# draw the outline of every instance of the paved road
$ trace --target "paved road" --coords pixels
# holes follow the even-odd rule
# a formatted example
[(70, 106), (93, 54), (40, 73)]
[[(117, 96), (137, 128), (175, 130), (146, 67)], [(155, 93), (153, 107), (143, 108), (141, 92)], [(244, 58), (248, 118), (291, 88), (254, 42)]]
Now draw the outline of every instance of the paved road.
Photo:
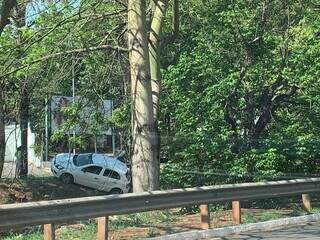
[(301, 240), (320, 240), (320, 222), (316, 223), (314, 223), (306, 225), (301, 226), (297, 226), (285, 229), (276, 230), (268, 232), (254, 232), (238, 235), (228, 237), (218, 238), (211, 238), (211, 240)]

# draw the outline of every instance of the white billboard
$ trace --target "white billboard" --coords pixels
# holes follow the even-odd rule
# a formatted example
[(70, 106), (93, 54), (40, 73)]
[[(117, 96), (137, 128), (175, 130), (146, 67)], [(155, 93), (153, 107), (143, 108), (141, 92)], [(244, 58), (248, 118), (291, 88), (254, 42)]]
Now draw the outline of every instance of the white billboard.
[[(97, 104), (91, 102), (85, 98), (76, 95), (75, 99), (75, 103), (80, 104), (82, 109), (80, 122), (84, 122), (89, 126), (92, 120), (92, 114), (97, 111), (101, 113), (106, 118), (110, 118), (112, 114), (112, 100), (105, 100), (101, 101)], [(65, 115), (62, 110), (65, 107), (72, 106), (73, 102), (73, 98), (65, 96), (52, 96), (51, 103), (51, 130), (54, 131), (56, 130), (67, 121), (67, 117)], [(85, 129), (78, 127), (80, 126), (75, 126), (75, 129), (70, 129), (70, 133), (75, 130), (76, 133), (85, 132)], [(108, 135), (112, 135), (112, 132), (110, 128), (105, 128), (102, 133)]]

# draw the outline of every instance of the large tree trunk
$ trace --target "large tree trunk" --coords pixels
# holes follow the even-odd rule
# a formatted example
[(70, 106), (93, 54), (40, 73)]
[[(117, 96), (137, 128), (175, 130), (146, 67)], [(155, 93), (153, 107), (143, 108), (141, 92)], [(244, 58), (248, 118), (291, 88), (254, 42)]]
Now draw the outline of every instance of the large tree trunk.
[[(168, 0), (159, 0), (156, 4), (151, 24), (149, 39), (149, 55), (150, 65), (151, 83), (152, 93), (153, 109), (153, 113), (155, 132), (155, 159), (157, 166), (157, 174), (160, 175), (160, 134), (158, 124), (158, 119), (160, 108), (159, 109), (160, 97), (161, 76), (160, 65), (160, 36), (162, 29), (163, 24), (163, 20), (168, 4)], [(159, 181), (156, 185), (159, 186)]]
[(152, 106), (151, 80), (150, 76), (149, 68), (148, 38), (146, 28), (146, 2), (143, 0), (128, 0), (128, 30), (130, 71), (132, 93), (132, 132), (133, 140), (132, 172), (133, 192), (140, 192), (153, 190), (158, 187), (158, 179), (159, 177), (157, 169), (158, 166), (153, 152), (154, 132), (154, 126)]
[(4, 103), (4, 93), (3, 89), (0, 93), (0, 178), (1, 178), (3, 170), (4, 163), (5, 157), (6, 144), (5, 133), (5, 122)]

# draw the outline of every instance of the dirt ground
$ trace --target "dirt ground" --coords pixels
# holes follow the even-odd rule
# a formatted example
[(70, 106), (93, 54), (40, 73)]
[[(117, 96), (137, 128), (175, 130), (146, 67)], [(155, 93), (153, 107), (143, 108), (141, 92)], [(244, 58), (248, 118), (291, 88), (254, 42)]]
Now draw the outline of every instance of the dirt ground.
[(74, 184), (71, 185), (62, 183), (61, 181), (53, 177), (29, 177), (26, 179), (1, 179), (0, 186), (0, 204), (16, 203), (37, 201), (46, 200), (62, 199), (67, 198), (84, 197), (88, 196), (103, 195), (107, 193), (101, 192)]

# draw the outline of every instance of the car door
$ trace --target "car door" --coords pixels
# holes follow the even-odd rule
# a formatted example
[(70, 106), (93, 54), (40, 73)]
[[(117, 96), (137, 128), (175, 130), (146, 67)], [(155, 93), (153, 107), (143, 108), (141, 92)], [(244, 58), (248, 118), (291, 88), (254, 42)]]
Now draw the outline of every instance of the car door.
[(100, 181), (99, 176), (102, 170), (102, 168), (101, 166), (91, 165), (92, 166), (87, 166), (82, 168), (80, 172), (78, 174), (77, 183), (91, 188), (98, 189), (100, 184)]
[(100, 185), (100, 189), (104, 191), (110, 191), (111, 189), (118, 188), (122, 190), (121, 179), (119, 173), (115, 171), (108, 168), (106, 168), (103, 173), (102, 176), (102, 177), (104, 184), (102, 185)]

